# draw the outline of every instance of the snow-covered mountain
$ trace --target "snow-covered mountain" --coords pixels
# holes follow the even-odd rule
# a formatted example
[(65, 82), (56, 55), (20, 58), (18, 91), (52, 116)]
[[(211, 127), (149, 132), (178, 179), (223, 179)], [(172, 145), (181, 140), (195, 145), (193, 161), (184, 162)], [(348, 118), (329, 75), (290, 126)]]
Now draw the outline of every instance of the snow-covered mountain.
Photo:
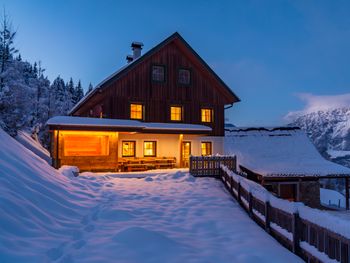
[(331, 160), (340, 164), (350, 167), (350, 106), (346, 108), (331, 109), (322, 111), (313, 112), (303, 115), (297, 117), (290, 125), (299, 127), (306, 131), (311, 139), (322, 155)]

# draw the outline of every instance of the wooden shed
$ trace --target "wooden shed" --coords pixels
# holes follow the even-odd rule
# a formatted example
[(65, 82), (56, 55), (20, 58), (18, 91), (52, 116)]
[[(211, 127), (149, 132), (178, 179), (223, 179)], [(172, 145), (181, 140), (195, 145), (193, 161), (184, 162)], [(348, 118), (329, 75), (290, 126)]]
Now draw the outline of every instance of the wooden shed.
[(312, 207), (321, 207), (320, 200), (320, 180), (328, 178), (333, 179), (338, 178), (343, 179), (346, 196), (346, 208), (349, 209), (349, 187), (350, 169), (324, 159), (320, 154), (304, 132), (296, 127), (282, 127), (268, 128), (263, 127), (259, 128), (232, 128), (226, 131), (225, 145), (229, 149), (225, 152), (236, 155), (239, 170), (247, 175), (248, 178), (260, 183), (273, 193), (282, 198), (294, 201), (300, 201)]

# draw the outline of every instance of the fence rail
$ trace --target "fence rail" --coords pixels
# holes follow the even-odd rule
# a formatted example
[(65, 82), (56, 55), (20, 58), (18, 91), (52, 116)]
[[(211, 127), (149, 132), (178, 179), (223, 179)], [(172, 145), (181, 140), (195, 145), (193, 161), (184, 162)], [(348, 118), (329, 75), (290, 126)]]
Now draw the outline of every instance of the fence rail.
[(190, 160), (189, 167), (190, 172), (193, 176), (202, 177), (217, 177), (219, 178), (221, 174), (221, 165), (224, 165), (230, 169), (235, 171), (236, 169), (236, 157), (234, 156), (190, 156)]
[(335, 261), (343, 263), (350, 263), (350, 240), (337, 233), (304, 219), (299, 217), (298, 212), (290, 213), (272, 206), (269, 201), (262, 201), (255, 197), (249, 190), (244, 188), (240, 181), (229, 175), (226, 169), (221, 169), (221, 179), (226, 187), (231, 194), (249, 214), (253, 220), (266, 229), (267, 232), (273, 236), (286, 247), (301, 257), (308, 262), (326, 262)]

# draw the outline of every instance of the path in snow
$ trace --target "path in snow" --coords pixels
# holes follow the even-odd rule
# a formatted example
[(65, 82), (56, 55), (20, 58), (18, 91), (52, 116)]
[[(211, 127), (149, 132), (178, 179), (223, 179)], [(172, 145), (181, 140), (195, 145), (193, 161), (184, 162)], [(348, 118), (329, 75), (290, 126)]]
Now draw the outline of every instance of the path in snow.
[(112, 261), (117, 262), (221, 262), (301, 262), (303, 261), (284, 248), (252, 221), (233, 199), (226, 192), (221, 182), (210, 178), (194, 178), (187, 173), (173, 171), (168, 174), (149, 176), (143, 179), (124, 179), (107, 176), (93, 177), (88, 176), (87, 180), (95, 180), (102, 184), (103, 196), (101, 203), (91, 210), (91, 214), (82, 219), (82, 235), (61, 247), (59, 260), (67, 262), (71, 261), (84, 262)]

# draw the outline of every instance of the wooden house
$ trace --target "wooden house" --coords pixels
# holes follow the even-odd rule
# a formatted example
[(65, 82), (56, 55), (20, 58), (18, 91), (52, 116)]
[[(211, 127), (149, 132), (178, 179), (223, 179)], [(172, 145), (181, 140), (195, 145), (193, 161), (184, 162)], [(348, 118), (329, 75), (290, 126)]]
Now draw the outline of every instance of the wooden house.
[(327, 160), (322, 157), (305, 133), (296, 127), (286, 127), (266, 128), (230, 128), (226, 133), (225, 145), (229, 154), (236, 155), (238, 167), (239, 171), (247, 175), (248, 178), (259, 183), (272, 192), (278, 197), (292, 201), (300, 201), (312, 207), (320, 208), (320, 185), (319, 181), (323, 179), (343, 179), (345, 188), (346, 198), (346, 208), (349, 209), (349, 187), (350, 169)]
[(128, 64), (104, 80), (74, 106), (69, 116), (58, 116), (50, 119), (48, 123), (51, 134), (51, 151), (54, 166), (59, 167), (63, 165), (76, 165), (82, 170), (125, 170), (130, 171), (154, 168), (187, 167), (189, 155), (204, 155), (223, 154), (223, 145), (225, 110), (240, 100), (234, 93), (177, 32), (169, 37), (141, 56), (141, 52), (143, 44), (139, 42), (132, 42), (133, 55), (127, 55)]

